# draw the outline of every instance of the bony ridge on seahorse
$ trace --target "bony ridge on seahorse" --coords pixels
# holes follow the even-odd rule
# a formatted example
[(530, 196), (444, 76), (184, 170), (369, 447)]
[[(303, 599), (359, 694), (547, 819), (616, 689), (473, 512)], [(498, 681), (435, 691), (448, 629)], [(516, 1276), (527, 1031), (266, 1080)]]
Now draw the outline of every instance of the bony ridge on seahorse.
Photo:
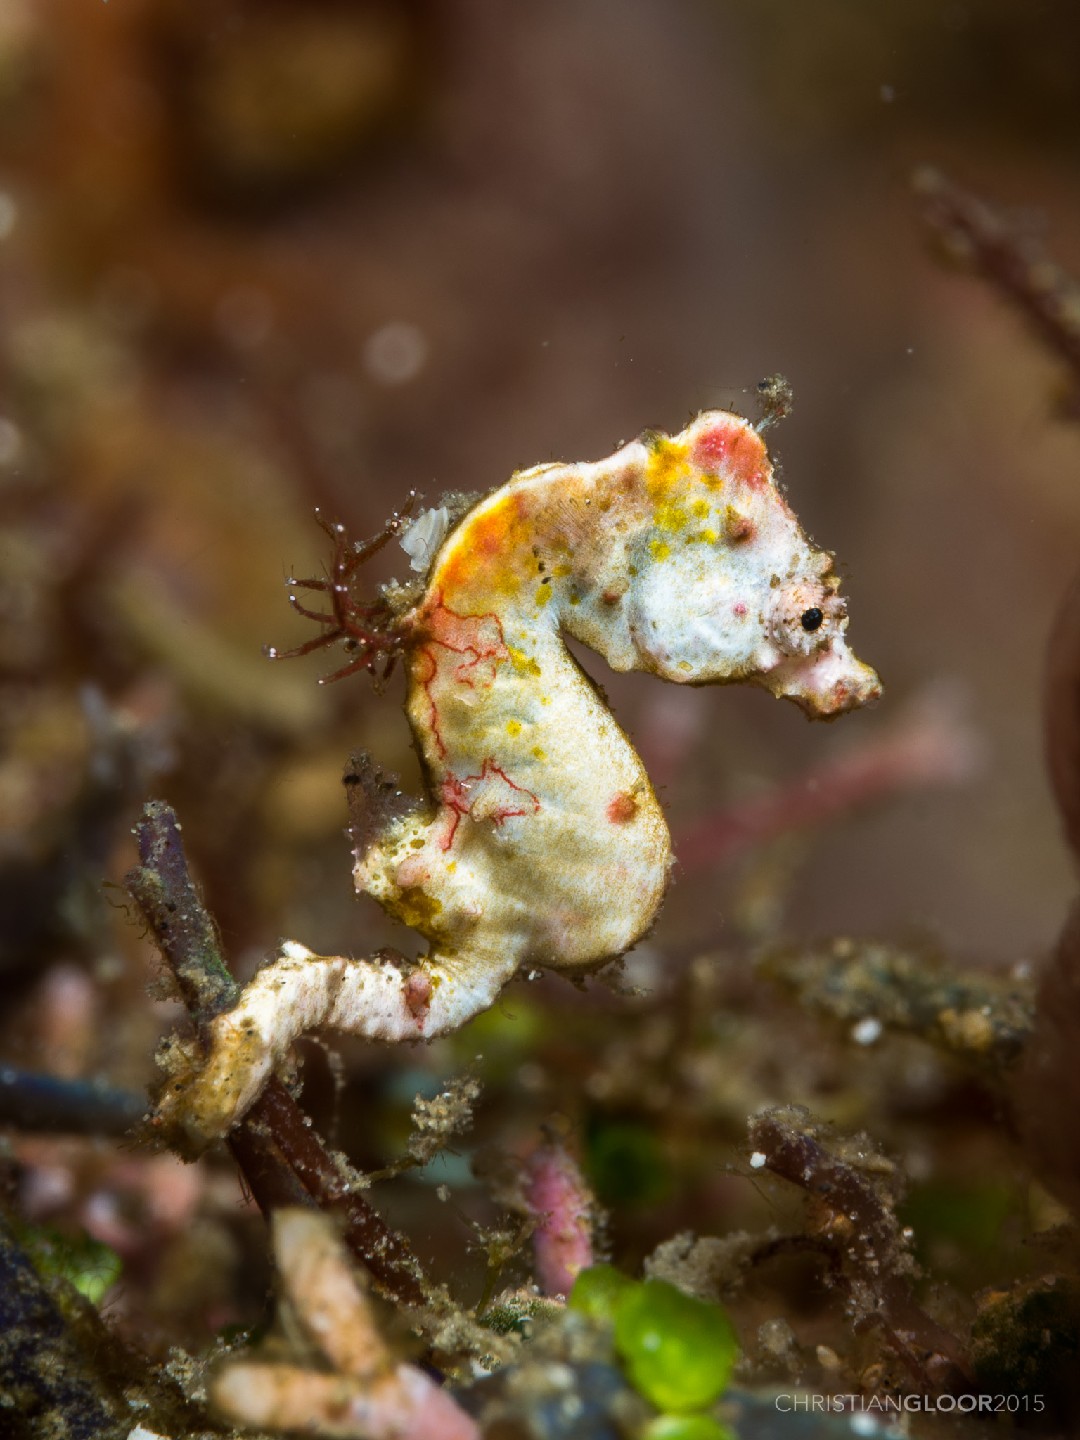
[[(389, 955), (358, 959), (321, 956), (292, 941), (249, 982), (235, 1008), (215, 1019), (208, 1058), (192, 1074), (169, 1079), (159, 1111), (200, 1141), (224, 1133), (243, 1113), (299, 1034), (324, 1027), (386, 1041), (422, 1040), (451, 1031), (491, 1005), (520, 967), (549, 967), (581, 975), (624, 953), (651, 925), (664, 893), (672, 858), (668, 829), (641, 760), (563, 643), (566, 634), (597, 651), (615, 671), (642, 670), (681, 684), (753, 682), (797, 703), (812, 717), (832, 717), (879, 696), (879, 679), (847, 647), (846, 611), (830, 554), (813, 548), (778, 489), (762, 438), (750, 423), (732, 413), (704, 412), (678, 436), (649, 433), (597, 463), (546, 464), (521, 472), (471, 508), (436, 548), (422, 593), (392, 619), (392, 636), (407, 668), (407, 711), (426, 773), (425, 797), (378, 813), (379, 779), (364, 765), (350, 777), (369, 800), (368, 821), (355, 827), (355, 885), (428, 940), (430, 951), (415, 963)], [(354, 608), (350, 632), (367, 669), (380, 640), (362, 626), (373, 611)], [(343, 593), (340, 578), (313, 587)]]

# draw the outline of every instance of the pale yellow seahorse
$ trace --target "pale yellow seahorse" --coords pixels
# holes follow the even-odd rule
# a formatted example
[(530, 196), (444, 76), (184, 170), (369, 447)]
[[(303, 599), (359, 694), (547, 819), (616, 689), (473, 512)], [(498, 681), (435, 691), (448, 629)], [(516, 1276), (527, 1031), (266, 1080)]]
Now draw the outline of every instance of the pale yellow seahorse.
[(671, 862), (670, 835), (641, 760), (563, 642), (570, 635), (598, 652), (615, 671), (643, 670), (679, 684), (754, 682), (818, 717), (833, 716), (878, 696), (879, 678), (847, 648), (845, 609), (830, 555), (812, 547), (776, 485), (763, 441), (750, 422), (727, 412), (706, 412), (676, 437), (648, 433), (599, 463), (549, 464), (521, 472), (471, 508), (434, 550), (421, 597), (394, 618), (393, 637), (408, 671), (407, 713), (425, 766), (425, 796), (376, 826), (359, 825), (354, 882), (426, 939), (430, 951), (414, 964), (395, 956), (327, 958), (289, 941), (245, 988), (237, 1006), (214, 1021), (210, 1054), (193, 1075), (172, 1077), (161, 1101), (161, 1113), (201, 1140), (224, 1133), (246, 1109), (299, 1034), (328, 1028), (387, 1041), (422, 1040), (453, 1030), (489, 1006), (520, 968), (549, 967), (581, 975), (624, 953), (650, 927), (663, 896)]

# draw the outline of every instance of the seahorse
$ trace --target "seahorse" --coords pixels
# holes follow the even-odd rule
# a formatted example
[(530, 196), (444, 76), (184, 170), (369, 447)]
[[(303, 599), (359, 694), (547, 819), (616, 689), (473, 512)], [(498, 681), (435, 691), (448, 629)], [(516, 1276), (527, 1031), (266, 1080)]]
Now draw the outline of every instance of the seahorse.
[[(759, 430), (736, 414), (711, 410), (674, 436), (650, 431), (600, 462), (541, 465), (519, 472), (467, 511), (436, 548), (420, 593), (396, 619), (394, 632), (407, 674), (407, 714), (422, 761), (425, 794), (354, 830), (354, 884), (424, 938), (430, 949), (415, 963), (393, 953), (364, 958), (319, 955), (288, 941), (244, 989), (236, 1007), (214, 1020), (208, 1055), (193, 1073), (170, 1078), (159, 1111), (202, 1140), (222, 1134), (242, 1115), (300, 1033), (325, 1028), (391, 1042), (425, 1040), (452, 1031), (491, 1005), (517, 971), (542, 967), (582, 975), (625, 953), (653, 924), (673, 864), (669, 831), (641, 759), (566, 645), (568, 635), (598, 653), (614, 671), (641, 670), (678, 684), (756, 683), (815, 717), (833, 717), (879, 696), (879, 678), (847, 646), (847, 618), (832, 555), (811, 545), (779, 489)], [(380, 787), (369, 766), (351, 777), (373, 802)]]

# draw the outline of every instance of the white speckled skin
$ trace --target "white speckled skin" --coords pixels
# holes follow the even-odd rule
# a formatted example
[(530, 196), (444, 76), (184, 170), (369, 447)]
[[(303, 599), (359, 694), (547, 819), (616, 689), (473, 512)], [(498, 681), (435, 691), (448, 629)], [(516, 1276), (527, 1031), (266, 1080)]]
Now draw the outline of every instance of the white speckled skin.
[(877, 697), (879, 680), (847, 647), (845, 610), (829, 555), (812, 547), (778, 490), (761, 437), (747, 421), (724, 412), (706, 412), (678, 436), (646, 435), (600, 463), (541, 466), (518, 474), (468, 512), (434, 555), (423, 600), (403, 621), (408, 713), (427, 771), (426, 804), (388, 826), (355, 862), (355, 883), (430, 941), (430, 953), (416, 965), (316, 956), (293, 942), (250, 983), (235, 1010), (217, 1020), (212, 1052), (200, 1074), (168, 1091), (162, 1106), (197, 1136), (221, 1135), (254, 1098), (271, 1068), (305, 1029), (330, 1028), (390, 1041), (424, 1039), (454, 1029), (488, 1006), (520, 966), (552, 967), (582, 973), (626, 951), (650, 926), (663, 896), (671, 858), (669, 834), (641, 760), (562, 642), (567, 633), (599, 652), (615, 670), (643, 670), (681, 684), (753, 682), (796, 702), (811, 716), (830, 717)]

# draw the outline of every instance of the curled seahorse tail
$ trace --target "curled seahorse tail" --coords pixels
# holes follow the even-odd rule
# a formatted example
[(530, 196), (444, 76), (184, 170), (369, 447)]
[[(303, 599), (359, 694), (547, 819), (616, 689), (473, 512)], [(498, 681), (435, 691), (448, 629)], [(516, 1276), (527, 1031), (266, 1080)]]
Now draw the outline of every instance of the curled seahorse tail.
[(246, 986), (236, 1006), (216, 1018), (211, 1026), (210, 1052), (197, 1074), (169, 1082), (158, 1108), (163, 1122), (181, 1127), (195, 1146), (225, 1135), (250, 1108), (271, 1073), (302, 1034), (328, 1028), (387, 1042), (426, 1040), (453, 1030), (491, 1005), (516, 968), (516, 960), (458, 967), (436, 952), (414, 963), (391, 951), (363, 959), (317, 955), (292, 940)]

